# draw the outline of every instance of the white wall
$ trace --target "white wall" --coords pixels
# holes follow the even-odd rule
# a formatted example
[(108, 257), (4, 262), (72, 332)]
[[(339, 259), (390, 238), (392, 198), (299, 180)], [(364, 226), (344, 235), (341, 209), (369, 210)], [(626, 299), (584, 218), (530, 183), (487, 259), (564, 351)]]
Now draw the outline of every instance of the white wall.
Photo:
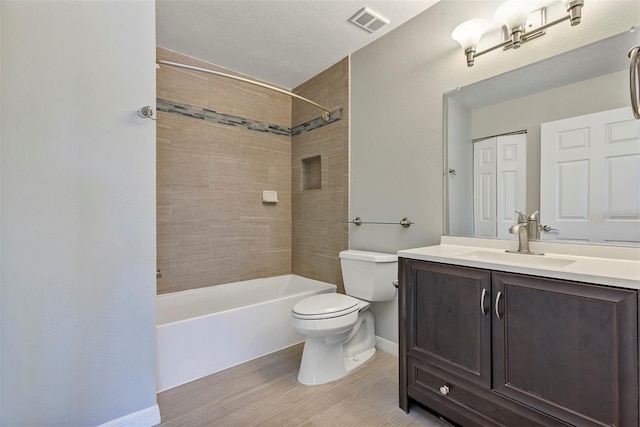
[(156, 407), (155, 376), (155, 127), (152, 121), (139, 119), (134, 112), (144, 105), (155, 105), (155, 4), (153, 0), (129, 2), (107, 1), (5, 1), (0, 2), (1, 28), (1, 180), (2, 352), (1, 357), (2, 425), (96, 425)]
[(446, 108), (447, 126), (445, 130), (448, 142), (447, 161), (448, 168), (454, 169), (455, 173), (451, 173), (447, 170), (444, 175), (446, 194), (448, 201), (449, 212), (456, 213), (444, 219), (448, 222), (448, 235), (474, 235), (473, 186), (473, 144), (471, 140), (471, 111), (452, 99), (448, 99)]
[[(350, 227), (350, 246), (355, 249), (394, 252), (398, 249), (437, 244), (443, 230), (443, 119), (442, 94), (453, 89), (619, 33), (640, 24), (640, 13), (635, 0), (621, 1), (585, 0), (582, 23), (575, 27), (559, 25), (550, 29), (544, 37), (534, 40), (517, 50), (492, 52), (477, 59), (474, 67), (467, 68), (461, 48), (448, 36), (456, 25), (474, 17), (490, 18), (501, 1), (483, 1), (444, 0), (351, 56), (351, 126), (350, 205), (351, 217), (359, 216), (365, 219), (393, 220), (408, 216), (417, 223), (408, 229), (390, 226)], [(373, 306), (378, 336), (397, 342), (397, 304), (384, 303)]]

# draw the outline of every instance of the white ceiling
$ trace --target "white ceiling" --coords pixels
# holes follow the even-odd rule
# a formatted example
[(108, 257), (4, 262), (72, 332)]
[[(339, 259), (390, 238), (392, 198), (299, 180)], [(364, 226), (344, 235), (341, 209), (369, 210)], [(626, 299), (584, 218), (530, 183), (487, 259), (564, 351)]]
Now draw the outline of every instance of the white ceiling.
[[(156, 15), (156, 37), (158, 45), (286, 88), (292, 89), (435, 4), (439, 0), (157, 0)], [(373, 34), (356, 26), (347, 20), (365, 6), (391, 21)]]

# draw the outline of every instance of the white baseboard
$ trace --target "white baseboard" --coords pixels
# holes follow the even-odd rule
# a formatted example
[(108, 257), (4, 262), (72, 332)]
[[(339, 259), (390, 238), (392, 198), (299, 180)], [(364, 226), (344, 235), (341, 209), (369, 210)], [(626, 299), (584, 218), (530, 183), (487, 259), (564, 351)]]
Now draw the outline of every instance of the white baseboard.
[(380, 337), (376, 335), (375, 339), (376, 343), (376, 348), (380, 350), (395, 356), (398, 357), (399, 353), (398, 344)]
[(151, 427), (160, 424), (161, 420), (159, 407), (156, 403), (156, 405), (124, 416), (110, 421), (97, 427)]

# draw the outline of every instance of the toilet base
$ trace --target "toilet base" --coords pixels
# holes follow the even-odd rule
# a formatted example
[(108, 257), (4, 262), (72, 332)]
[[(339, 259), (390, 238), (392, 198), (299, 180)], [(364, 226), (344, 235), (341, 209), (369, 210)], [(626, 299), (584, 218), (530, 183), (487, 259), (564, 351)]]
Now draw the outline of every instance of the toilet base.
[(302, 385), (316, 385), (325, 384), (342, 378), (371, 359), (375, 352), (375, 335), (372, 314), (368, 311), (363, 312), (351, 334), (341, 334), (337, 336), (321, 337), (306, 336), (301, 363), (297, 379)]
[(319, 385), (328, 383), (342, 378), (371, 359), (376, 352), (375, 348), (368, 349), (353, 357), (348, 358), (344, 358), (342, 345), (337, 345), (338, 348), (331, 348), (325, 343), (319, 347), (308, 338), (303, 350), (303, 354), (300, 367), (297, 378), (298, 382), (305, 385)]
[(372, 358), (376, 352), (376, 348), (372, 348), (361, 353), (351, 358), (345, 358), (344, 361), (346, 373), (348, 373), (362, 365)]

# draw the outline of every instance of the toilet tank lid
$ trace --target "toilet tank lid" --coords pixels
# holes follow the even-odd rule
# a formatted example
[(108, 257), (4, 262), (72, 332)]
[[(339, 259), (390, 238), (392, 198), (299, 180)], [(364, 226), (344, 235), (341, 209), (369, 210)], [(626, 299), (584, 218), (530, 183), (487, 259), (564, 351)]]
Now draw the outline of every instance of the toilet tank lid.
[(356, 250), (346, 250), (339, 253), (339, 258), (344, 259), (349, 259), (365, 261), (374, 262), (397, 262), (398, 258), (396, 254), (383, 253), (377, 252), (372, 252)]

